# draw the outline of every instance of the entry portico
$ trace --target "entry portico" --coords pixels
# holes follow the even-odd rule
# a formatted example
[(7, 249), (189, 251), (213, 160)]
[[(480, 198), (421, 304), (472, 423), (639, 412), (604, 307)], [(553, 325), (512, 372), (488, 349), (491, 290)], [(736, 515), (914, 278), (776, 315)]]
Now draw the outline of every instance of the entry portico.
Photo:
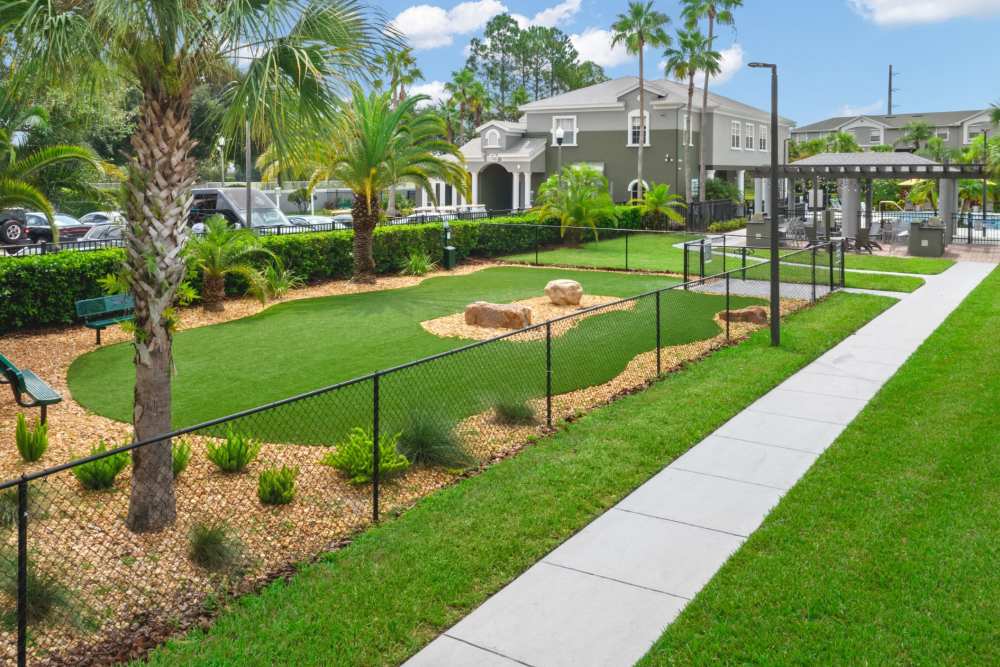
[(521, 124), (502, 121), (491, 121), (477, 128), (479, 135), (464, 145), (462, 150), (471, 179), (471, 196), (473, 205), (483, 205), (489, 210), (531, 208), (535, 192), (544, 179), (546, 171), (546, 138), (521, 136), (526, 129)]

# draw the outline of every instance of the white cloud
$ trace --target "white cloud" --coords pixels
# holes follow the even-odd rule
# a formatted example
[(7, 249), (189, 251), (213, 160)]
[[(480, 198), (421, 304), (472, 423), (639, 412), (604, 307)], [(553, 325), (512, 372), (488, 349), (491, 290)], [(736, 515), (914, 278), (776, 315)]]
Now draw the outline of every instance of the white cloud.
[(514, 18), (522, 29), (531, 26), (558, 27), (568, 21), (579, 12), (581, 6), (582, 0), (564, 0), (564, 1), (551, 7), (540, 11), (530, 18), (520, 14), (510, 14)]
[(586, 29), (580, 34), (571, 34), (570, 39), (573, 45), (578, 52), (581, 61), (592, 61), (596, 64), (603, 67), (614, 67), (630, 61), (631, 57), (627, 52), (623, 44), (611, 48), (611, 31), (592, 27)]
[(837, 115), (842, 116), (856, 116), (879, 113), (884, 109), (885, 105), (884, 100), (880, 99), (870, 104), (857, 106), (846, 104), (841, 107)]
[(407, 91), (409, 95), (426, 95), (430, 97), (430, 101), (425, 101), (419, 106), (427, 106), (431, 104), (436, 104), (450, 97), (445, 88), (445, 83), (437, 80), (426, 82), (413, 86)]
[(963, 17), (980, 17), (1000, 15), (1000, 0), (848, 0), (849, 4), (854, 10), (867, 19), (884, 26), (940, 22)]
[(506, 11), (507, 7), (497, 0), (475, 0), (461, 3), (446, 11), (441, 7), (427, 4), (411, 6), (399, 14), (393, 21), (393, 26), (406, 37), (410, 45), (416, 50), (431, 49), (451, 45), (456, 35), (474, 32), (482, 28), (493, 17)]
[[(724, 84), (734, 77), (744, 66), (744, 52), (742, 46), (738, 43), (734, 43), (733, 45), (720, 51), (720, 72), (711, 79), (712, 85), (719, 85)], [(697, 80), (702, 80), (703, 74), (699, 73)]]

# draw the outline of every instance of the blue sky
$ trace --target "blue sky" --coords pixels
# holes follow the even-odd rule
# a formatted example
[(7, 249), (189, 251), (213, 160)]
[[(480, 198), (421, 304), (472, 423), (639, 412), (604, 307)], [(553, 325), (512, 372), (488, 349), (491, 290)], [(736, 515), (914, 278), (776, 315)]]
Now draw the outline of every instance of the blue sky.
[[(1000, 99), (1000, 0), (744, 0), (744, 8), (738, 9), (736, 31), (723, 26), (717, 46), (725, 58), (724, 77), (712, 87), (716, 92), (765, 108), (769, 100), (768, 78), (763, 72), (746, 69), (746, 63), (755, 60), (779, 63), (781, 78), (781, 114), (804, 124), (833, 115), (885, 113), (888, 65), (892, 63), (899, 74), (893, 103), (898, 113), (982, 108)], [(581, 54), (602, 64), (610, 77), (634, 74), (638, 61), (609, 47), (607, 28), (627, 4), (624, 0), (384, 0), (378, 4), (395, 21), (414, 47), (426, 80), (417, 90), (439, 96), (443, 82), (464, 63), (466, 46), (492, 15), (507, 11), (522, 21), (554, 26), (571, 35)], [(659, 0), (655, 5), (678, 23), (679, 0)], [(647, 56), (647, 77), (662, 77), (658, 53)]]

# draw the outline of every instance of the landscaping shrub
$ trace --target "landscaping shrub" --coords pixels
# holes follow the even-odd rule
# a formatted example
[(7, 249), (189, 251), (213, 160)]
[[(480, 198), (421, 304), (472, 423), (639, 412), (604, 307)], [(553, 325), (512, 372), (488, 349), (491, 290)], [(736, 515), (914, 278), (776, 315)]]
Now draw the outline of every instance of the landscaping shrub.
[(738, 218), (730, 220), (712, 223), (708, 227), (708, 231), (711, 233), (724, 233), (741, 229), (745, 227), (747, 223), (746, 219), (742, 218)]
[(27, 422), (23, 413), (18, 413), (16, 420), (15, 440), (17, 449), (22, 459), (26, 462), (33, 462), (39, 460), (44, 454), (48, 446), (47, 424), (39, 422), (29, 429)]
[(212, 462), (223, 472), (232, 473), (242, 472), (258, 455), (261, 448), (260, 443), (244, 435), (234, 432), (231, 427), (227, 431), (226, 439), (221, 443), (217, 444), (209, 442), (206, 448), (206, 456)]
[(290, 503), (295, 495), (295, 481), (299, 473), (299, 468), (282, 466), (281, 468), (274, 468), (262, 470), (258, 479), (258, 498), (264, 505), (277, 505)]
[(190, 461), (192, 454), (192, 448), (189, 442), (185, 440), (176, 440), (172, 446), (172, 470), (174, 479), (178, 478), (181, 473), (186, 469)]
[(417, 276), (422, 276), (434, 269), (436, 266), (425, 252), (418, 250), (413, 250), (410, 254), (402, 273), (406, 275)]
[(739, 189), (736, 183), (717, 178), (711, 178), (706, 180), (706, 198), (711, 201), (720, 200), (728, 200), (734, 202), (740, 202), (740, 194)]
[(297, 275), (288, 269), (274, 264), (272, 264), (265, 268), (263, 274), (265, 289), (268, 298), (277, 298), (283, 296), (293, 289), (296, 289), (304, 285), (303, 280)]
[[(334, 467), (348, 475), (351, 483), (362, 484), (372, 481), (373, 461), (373, 435), (356, 426), (348, 435), (346, 440), (336, 445), (336, 449), (328, 453), (321, 459), (320, 463)], [(381, 435), (379, 443), (380, 477), (385, 478), (403, 471), (410, 465), (409, 460), (396, 449), (400, 434), (390, 435)]]
[(225, 522), (199, 522), (192, 526), (189, 536), (189, 558), (197, 565), (209, 571), (220, 572), (235, 570), (242, 558), (243, 546), (239, 539), (233, 535)]
[[(38, 625), (50, 617), (54, 611), (69, 609), (72, 598), (70, 592), (53, 577), (38, 569), (33, 560), (29, 557), (27, 571), (27, 614), (29, 626), (38, 631)], [(2, 547), (0, 552), (0, 590), (9, 600), (16, 600), (18, 589), (17, 564), (17, 553), (13, 547)], [(17, 612), (16, 605), (7, 605), (0, 616), (0, 625), (11, 631), (17, 627)]]
[(537, 417), (534, 409), (526, 400), (508, 399), (501, 399), (496, 402), (494, 406), (495, 419), (499, 423), (507, 425), (530, 425), (537, 423)]
[[(129, 454), (124, 451), (71, 468), (71, 472), (86, 490), (104, 490), (112, 488), (117, 475), (129, 464)], [(98, 445), (92, 448), (88, 454), (91, 456), (105, 452), (109, 449), (102, 439)]]
[(427, 412), (417, 411), (412, 413), (399, 438), (398, 449), (410, 462), (454, 468), (466, 467), (474, 463), (474, 459), (467, 450), (464, 444), (451, 427)]

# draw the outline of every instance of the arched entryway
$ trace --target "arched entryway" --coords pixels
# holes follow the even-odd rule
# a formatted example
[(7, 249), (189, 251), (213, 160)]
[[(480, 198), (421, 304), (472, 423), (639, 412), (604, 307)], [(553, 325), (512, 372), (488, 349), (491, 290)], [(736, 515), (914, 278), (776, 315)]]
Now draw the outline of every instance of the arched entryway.
[(513, 185), (511, 173), (499, 164), (493, 163), (484, 166), (478, 173), (478, 203), (484, 206), (488, 210), (506, 210), (512, 208), (513, 200)]
[[(638, 180), (634, 178), (629, 185), (627, 190), (628, 194), (629, 201), (631, 201), (639, 198)], [(643, 192), (648, 191), (649, 187), (647, 182), (644, 179), (643, 184)]]

